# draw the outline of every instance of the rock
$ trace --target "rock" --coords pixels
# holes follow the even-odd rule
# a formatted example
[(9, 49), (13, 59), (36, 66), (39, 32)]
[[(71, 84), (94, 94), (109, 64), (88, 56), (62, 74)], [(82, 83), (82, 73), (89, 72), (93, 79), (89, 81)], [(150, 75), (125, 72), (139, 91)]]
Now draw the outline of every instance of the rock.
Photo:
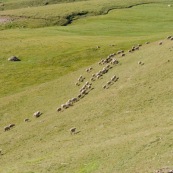
[(9, 58), (8, 57), (8, 61), (22, 61), (18, 58), (19, 57), (13, 56)]

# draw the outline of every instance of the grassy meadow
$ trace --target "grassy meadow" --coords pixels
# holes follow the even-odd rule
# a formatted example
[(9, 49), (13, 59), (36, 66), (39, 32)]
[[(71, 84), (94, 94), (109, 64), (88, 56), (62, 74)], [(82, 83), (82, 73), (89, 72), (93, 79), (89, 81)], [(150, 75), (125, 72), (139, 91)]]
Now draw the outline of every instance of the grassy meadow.
[[(173, 132), (172, 124), (173, 100), (173, 88), (172, 84), (173, 70), (173, 42), (165, 38), (172, 33), (173, 7), (168, 7), (168, 3), (173, 5), (171, 0), (166, 1), (138, 0), (129, 1), (109, 0), (98, 0), (74, 2), (49, 1), (49, 3), (59, 3), (50, 5), (42, 5), (43, 1), (39, 1), (34, 7), (27, 8), (23, 3), (31, 3), (35, 1), (14, 1), (4, 2), (4, 11), (0, 11), (0, 16), (16, 19), (12, 23), (1, 24), (0, 29), (0, 84), (0, 148), (3, 152), (0, 156), (0, 173), (7, 173), (99, 173), (151, 173), (161, 168), (173, 166), (172, 156), (173, 150), (173, 142), (172, 138)], [(114, 67), (100, 79), (93, 83), (93, 90), (86, 96), (68, 109), (59, 113), (55, 110), (69, 99), (78, 95), (80, 87), (74, 85), (81, 74), (86, 77), (85, 82), (90, 80), (91, 74), (96, 73), (105, 66), (98, 66), (98, 61), (121, 49), (125, 50), (126, 57), (116, 56), (120, 63)], [(101, 87), (114, 75), (119, 76), (118, 81), (105, 90)], [(128, 49), (140, 43), (144, 45), (139, 50), (128, 54)], [(13, 55), (19, 56), (21, 62), (10, 62), (6, 60)], [(3, 127), (14, 122), (17, 126), (5, 133)], [(79, 133), (71, 136), (69, 132), (70, 127), (76, 127)], [(69, 25), (63, 26), (67, 21), (67, 17), (72, 14), (76, 14), (70, 19), (75, 20)], [(31, 115), (38, 110), (44, 113), (37, 119)], [(85, 69), (90, 66), (94, 67), (92, 73), (87, 73)], [(143, 66), (138, 65), (138, 61), (145, 62)], [(29, 118), (31, 122), (24, 122), (24, 118)], [(157, 45), (162, 40), (164, 45)], [(145, 41), (152, 42), (147, 45)], [(78, 16), (81, 11), (83, 16)], [(8, 3), (13, 5), (8, 7)]]

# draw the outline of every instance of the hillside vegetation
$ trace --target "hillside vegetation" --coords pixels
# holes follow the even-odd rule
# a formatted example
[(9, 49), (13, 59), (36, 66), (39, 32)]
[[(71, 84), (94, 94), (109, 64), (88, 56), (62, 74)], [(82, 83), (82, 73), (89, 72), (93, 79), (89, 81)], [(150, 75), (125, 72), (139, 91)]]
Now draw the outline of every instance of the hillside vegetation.
[[(166, 39), (168, 35), (173, 35), (172, 30), (173, 12), (172, 7), (173, 0), (142, 0), (125, 1), (115, 0), (99, 0), (72, 2), (48, 1), (56, 4), (40, 5), (44, 1), (39, 1), (37, 6), (29, 8), (24, 8), (23, 3), (30, 3), (36, 1), (16, 1), (10, 0), (4, 2), (4, 9), (7, 3), (21, 4), (20, 8), (14, 5), (10, 10), (0, 11), (0, 17), (15, 19), (12, 23), (4, 23), (0, 25), (0, 39), (1, 43), (0, 50), (0, 129), (0, 173), (102, 173), (152, 173), (162, 168), (173, 169), (172, 155), (173, 151), (173, 120), (172, 116), (173, 108), (173, 88), (172, 84), (173, 72), (173, 41)], [(125, 56), (118, 55), (114, 56), (119, 62), (98, 80), (92, 82), (92, 89), (89, 93), (71, 106), (61, 112), (57, 112), (57, 108), (72, 98), (78, 96), (80, 88), (90, 79), (92, 75), (103, 69), (107, 65), (99, 65), (98, 61), (119, 50), (125, 50)], [(107, 89), (102, 88), (114, 75), (120, 78)], [(13, 55), (18, 56), (21, 62), (10, 62), (6, 60)], [(78, 86), (74, 85), (81, 74), (86, 79)], [(143, 44), (140, 48), (132, 53), (127, 51), (138, 44)], [(4, 127), (14, 122), (16, 126), (4, 132)], [(33, 113), (40, 110), (43, 114), (38, 118), (33, 117)], [(69, 129), (73, 127), (77, 127), (77, 134), (71, 135)], [(85, 72), (88, 67), (94, 68), (90, 73)], [(56, 25), (66, 25), (69, 21), (69, 15), (72, 24), (65, 26)], [(29, 118), (30, 122), (24, 122), (24, 118)], [(79, 12), (84, 18), (78, 17)], [(139, 60), (145, 65), (139, 65)], [(163, 45), (159, 45), (162, 40)], [(53, 21), (47, 23), (51, 19)]]
[[(55, 4), (43, 6), (25, 8), (8, 10), (2, 11), (0, 12), (0, 16), (6, 16), (11, 17), (12, 21), (12, 22), (6, 24), (4, 28), (17, 27), (39, 27), (55, 25), (68, 25), (74, 20), (82, 17), (99, 15), (106, 14), (112, 9), (128, 8), (134, 6), (144, 4), (156, 3), (160, 3), (164, 4), (163, 0), (126, 0), (120, 1), (122, 0), (91, 0), (89, 1), (83, 1), (68, 3)], [(167, 0), (165, 4), (172, 2), (172, 0)], [(26, 3), (25, 1), (22, 2)], [(23, 7), (22, 4), (21, 7)]]
[[(79, 88), (74, 84), (81, 73), (86, 78), (85, 83), (91, 74), (85, 73), (85, 68), (70, 74), (64, 76), (56, 80), (33, 87), (23, 92), (10, 96), (4, 97), (0, 100), (1, 104), (1, 126), (13, 122), (17, 126), (7, 132), (0, 131), (1, 142), (0, 146), (3, 150), (4, 154), (1, 158), (1, 172), (76, 172), (138, 172), (139, 169), (141, 173), (152, 172), (157, 169), (168, 166), (172, 166), (172, 131), (172, 113), (173, 109), (172, 104), (173, 90), (172, 86), (173, 48), (171, 41), (164, 41), (163, 45), (159, 46), (157, 42), (142, 47), (139, 51), (132, 54), (127, 53), (125, 58), (119, 58), (120, 63), (112, 69), (100, 79), (93, 83), (94, 89), (84, 98), (65, 111), (57, 113), (56, 108), (71, 98), (77, 96)], [(108, 89), (105, 90), (101, 87), (114, 75), (118, 76), (119, 80)], [(36, 119), (32, 117), (33, 111), (41, 110), (43, 114), (40, 118)], [(70, 135), (69, 129), (74, 126), (81, 132), (75, 135)], [(102, 68), (97, 63), (92, 65), (94, 74)], [(28, 123), (23, 122), (23, 119), (29, 117), (32, 121)], [(138, 61), (145, 62), (143, 66), (138, 65)]]

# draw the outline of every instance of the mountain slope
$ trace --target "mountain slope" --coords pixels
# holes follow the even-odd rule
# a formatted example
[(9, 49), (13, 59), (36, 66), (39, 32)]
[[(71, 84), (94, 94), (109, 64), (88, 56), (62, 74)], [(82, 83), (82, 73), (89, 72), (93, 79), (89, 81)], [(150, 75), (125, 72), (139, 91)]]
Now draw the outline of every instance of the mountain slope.
[[(26, 91), (10, 96), (5, 97), (0, 100), (1, 110), (1, 127), (10, 123), (15, 123), (16, 127), (6, 132), (0, 131), (0, 147), (3, 151), (0, 162), (1, 167), (0, 172), (58, 172), (104, 172), (141, 172), (139, 173), (153, 172), (157, 169), (168, 166), (172, 166), (172, 135), (173, 131), (172, 124), (172, 116), (173, 108), (172, 104), (173, 92), (172, 80), (173, 74), (173, 46), (171, 40), (164, 40), (162, 46), (156, 42), (142, 46), (139, 51), (132, 53), (126, 53), (125, 57), (117, 57), (120, 63), (112, 68), (103, 78), (93, 82), (94, 89), (85, 97), (68, 109), (61, 112), (56, 112), (56, 108), (69, 99), (77, 95), (80, 87), (74, 86), (77, 79), (81, 74), (86, 77), (85, 83), (90, 77), (92, 73), (88, 73), (83, 69), (67, 75), (57, 80), (34, 87), (30, 88)], [(118, 76), (119, 80), (107, 89), (101, 87), (114, 75)], [(38, 110), (44, 112), (40, 118), (36, 119), (31, 115)], [(70, 135), (69, 130), (74, 125), (80, 133), (74, 135)], [(94, 73), (103, 68), (96, 63), (92, 65)], [(27, 117), (31, 119), (31, 122), (26, 123), (22, 120)], [(138, 61), (144, 62), (144, 66), (138, 65)]]

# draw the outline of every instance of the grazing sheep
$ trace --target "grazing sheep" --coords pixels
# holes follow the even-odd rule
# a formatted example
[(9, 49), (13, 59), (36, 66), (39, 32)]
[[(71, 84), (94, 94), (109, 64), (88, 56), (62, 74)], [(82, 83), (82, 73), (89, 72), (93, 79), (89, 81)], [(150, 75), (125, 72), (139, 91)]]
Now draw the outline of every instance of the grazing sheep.
[(74, 127), (70, 129), (71, 136), (73, 134), (75, 134), (76, 130), (76, 128)]
[(60, 106), (58, 109), (57, 107), (57, 112), (61, 112), (62, 110), (62, 108)]
[(143, 46), (141, 45), (143, 44), (138, 44), (139, 47)]
[(111, 81), (115, 81), (116, 78), (115, 74), (111, 79)]
[(97, 49), (101, 48), (99, 47), (101, 46), (96, 46)]
[(138, 61), (139, 66), (142, 62), (140, 61)]
[(134, 50), (139, 50), (139, 46), (138, 46), (134, 48), (136, 49)]
[(111, 64), (115, 64), (114, 65), (119, 63), (119, 61), (115, 59), (114, 58), (111, 62)]
[(80, 77), (78, 79), (79, 82), (83, 82), (85, 78), (85, 76), (84, 78), (81, 74)]
[(160, 43), (159, 41), (159, 45), (162, 45), (163, 44), (162, 40)]
[(171, 37), (170, 40), (173, 40), (173, 37)]
[(69, 99), (66, 103), (66, 104), (68, 107), (73, 106), (73, 102), (70, 100)]
[(76, 97), (78, 97), (78, 99), (82, 98), (82, 94), (80, 94)]
[(105, 85), (104, 84), (103, 89), (106, 89), (108, 87)]
[(121, 56), (123, 56), (121, 57), (125, 56), (124, 52)]
[(86, 72), (89, 72), (89, 69), (86, 69)]
[(15, 126), (15, 124), (9, 124), (10, 129), (11, 128)]
[(112, 83), (113, 82), (109, 81), (108, 80), (107, 85), (111, 85)]
[(167, 39), (169, 39), (173, 36), (168, 36)]
[(25, 121), (23, 122), (27, 122), (31, 121), (27, 118), (23, 120)]
[(133, 52), (131, 51), (133, 50), (128, 50), (129, 53)]
[(132, 47), (132, 52), (136, 51), (135, 50), (135, 46), (133, 49)]
[(151, 42), (147, 42), (144, 44), (149, 44)]
[(76, 97), (71, 99), (73, 103), (77, 102), (78, 100)]
[(92, 71), (94, 69), (91, 67), (89, 67), (89, 71)]
[(93, 77), (89, 80), (94, 81), (95, 81), (95, 79)]
[(4, 131), (9, 131), (10, 129), (9, 125), (8, 127), (7, 125), (5, 128), (4, 126)]
[(82, 90), (81, 93), (83, 95), (85, 95), (87, 93), (86, 90)]
[(77, 81), (75, 84), (76, 86), (80, 86), (80, 85)]
[(18, 58), (19, 57), (13, 56), (9, 58), (8, 57), (8, 61), (22, 61)]
[(168, 7), (171, 7), (171, 4), (168, 4)]
[(119, 54), (124, 53), (124, 51), (122, 50), (120, 50), (116, 53)]
[(37, 118), (41, 116), (39, 115), (43, 114), (39, 111), (36, 112), (32, 115)]

